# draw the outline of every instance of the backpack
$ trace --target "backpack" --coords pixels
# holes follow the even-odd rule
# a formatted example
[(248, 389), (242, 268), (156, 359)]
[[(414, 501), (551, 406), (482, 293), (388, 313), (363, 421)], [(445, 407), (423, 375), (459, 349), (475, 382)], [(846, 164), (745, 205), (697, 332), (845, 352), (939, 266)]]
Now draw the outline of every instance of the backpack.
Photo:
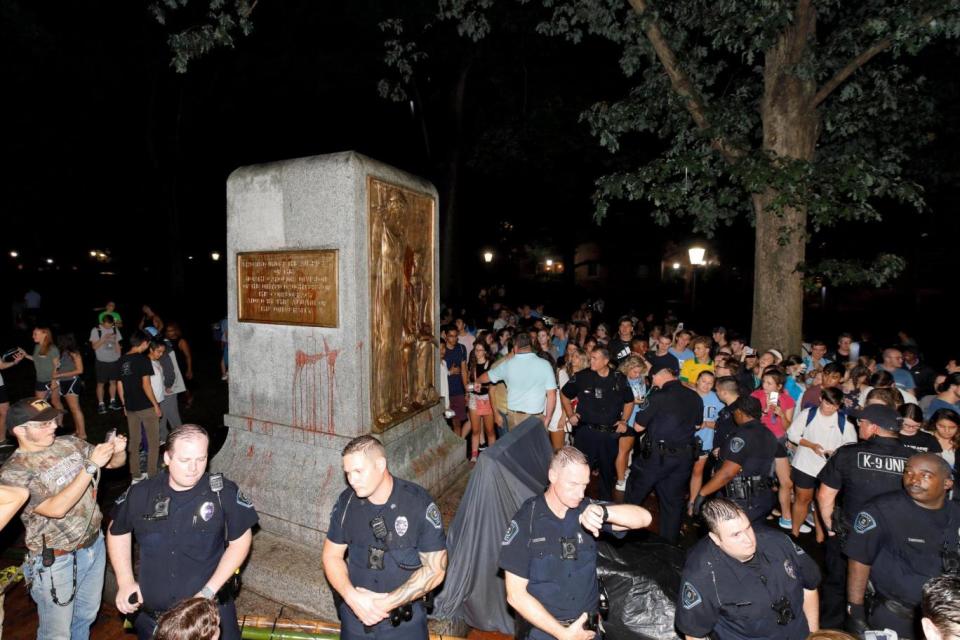
[[(839, 431), (843, 434), (847, 423), (846, 414), (842, 410), (838, 410), (837, 414)], [(808, 426), (813, 420), (817, 414), (817, 407), (812, 407), (807, 414), (805, 426)]]

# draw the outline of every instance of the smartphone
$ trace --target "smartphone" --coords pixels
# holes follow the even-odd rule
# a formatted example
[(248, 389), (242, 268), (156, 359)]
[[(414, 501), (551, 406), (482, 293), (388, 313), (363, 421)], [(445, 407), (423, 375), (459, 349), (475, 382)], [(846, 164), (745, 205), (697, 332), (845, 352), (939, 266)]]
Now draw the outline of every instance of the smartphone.
[(20, 349), (18, 348), (13, 348), (3, 353), (2, 360), (6, 362), (12, 362), (17, 354), (19, 353)]
[(684, 329), (684, 324), (683, 322), (679, 322), (676, 327), (676, 331), (680, 331)]
[(778, 404), (779, 400), (779, 392), (773, 391), (775, 392), (770, 392), (769, 397), (769, 403), (772, 404)]
[(117, 434), (117, 430), (116, 429), (112, 429), (108, 431), (107, 431), (104, 442), (107, 443), (112, 442), (115, 438)]

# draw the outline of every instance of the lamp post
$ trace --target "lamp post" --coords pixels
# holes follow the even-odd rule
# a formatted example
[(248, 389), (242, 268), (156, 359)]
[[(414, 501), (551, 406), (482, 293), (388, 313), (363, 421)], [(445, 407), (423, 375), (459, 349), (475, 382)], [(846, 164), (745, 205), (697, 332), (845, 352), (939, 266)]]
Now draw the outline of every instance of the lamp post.
[(494, 257), (494, 253), (492, 251), (488, 250), (483, 252), (483, 258), (484, 262), (488, 264), (492, 263)]
[(692, 273), (691, 304), (691, 313), (695, 313), (696, 301), (696, 293), (697, 267), (706, 264), (705, 259), (705, 248), (695, 245), (688, 249), (689, 260), (691, 265)]

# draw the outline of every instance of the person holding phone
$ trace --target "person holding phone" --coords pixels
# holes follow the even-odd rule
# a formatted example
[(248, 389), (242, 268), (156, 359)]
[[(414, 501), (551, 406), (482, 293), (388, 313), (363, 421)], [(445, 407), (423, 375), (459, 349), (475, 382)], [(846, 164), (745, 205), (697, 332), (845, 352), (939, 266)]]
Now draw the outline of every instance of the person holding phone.
[[(750, 395), (760, 401), (763, 413), (761, 421), (774, 435), (783, 446), (788, 447), (786, 432), (793, 419), (796, 404), (789, 394), (783, 392), (786, 376), (782, 371), (773, 367), (769, 367), (761, 373), (761, 387)], [(778, 459), (776, 468), (779, 484), (779, 501), (781, 513), (779, 524), (782, 529), (793, 530), (793, 523), (790, 516), (792, 510), (792, 494), (793, 484), (790, 478), (791, 470), (789, 459)], [(810, 525), (802, 524), (798, 527), (803, 534), (812, 531)]]

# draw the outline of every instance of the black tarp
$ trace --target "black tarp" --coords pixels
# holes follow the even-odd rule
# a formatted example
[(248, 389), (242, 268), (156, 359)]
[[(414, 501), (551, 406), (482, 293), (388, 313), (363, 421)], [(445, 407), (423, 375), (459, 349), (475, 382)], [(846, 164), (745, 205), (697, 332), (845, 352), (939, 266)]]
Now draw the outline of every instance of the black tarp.
[[(548, 483), (547, 473), (552, 454), (551, 444), (540, 420), (528, 419), (485, 451), (479, 458), (447, 535), (448, 565), (444, 584), (436, 599), (433, 616), (441, 619), (462, 620), (474, 628), (514, 635), (514, 619), (507, 605), (504, 583), (498, 564), (501, 542), (509, 521), (527, 498), (543, 491)], [(598, 569), (610, 597), (611, 609), (605, 623), (608, 640), (666, 640), (676, 638), (673, 626), (675, 599), (679, 590), (684, 554), (682, 550), (647, 532), (635, 532), (620, 542), (605, 536), (598, 544)]]
[(513, 619), (508, 609), (503, 578), (498, 572), (498, 562), (502, 538), (510, 520), (526, 499), (543, 491), (547, 484), (547, 473), (553, 450), (541, 420), (529, 418), (490, 447), (479, 457), (447, 535), (448, 565), (444, 585), (435, 601), (434, 616), (441, 619), (464, 620), (470, 627), (513, 635)]

